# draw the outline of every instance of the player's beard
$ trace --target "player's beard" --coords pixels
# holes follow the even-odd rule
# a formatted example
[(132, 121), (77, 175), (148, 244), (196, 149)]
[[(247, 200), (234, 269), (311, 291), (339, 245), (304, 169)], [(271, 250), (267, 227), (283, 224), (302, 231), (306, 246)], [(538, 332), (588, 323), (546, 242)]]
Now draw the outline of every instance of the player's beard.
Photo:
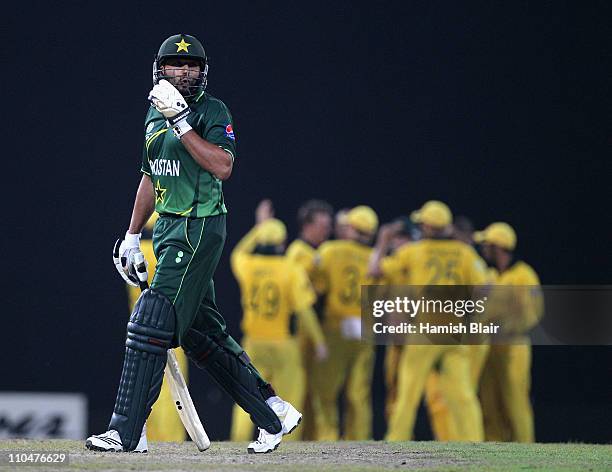
[(167, 79), (183, 96), (190, 95), (196, 85), (197, 81), (197, 77), (172, 77)]

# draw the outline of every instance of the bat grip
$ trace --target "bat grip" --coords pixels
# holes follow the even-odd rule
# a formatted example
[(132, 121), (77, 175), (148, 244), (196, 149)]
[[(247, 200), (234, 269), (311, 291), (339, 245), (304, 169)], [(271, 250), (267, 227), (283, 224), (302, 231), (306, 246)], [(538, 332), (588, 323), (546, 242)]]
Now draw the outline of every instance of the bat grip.
[(145, 259), (143, 254), (139, 252), (134, 255), (135, 266), (140, 288), (142, 292), (143, 291), (149, 288), (148, 281), (148, 275), (147, 273)]

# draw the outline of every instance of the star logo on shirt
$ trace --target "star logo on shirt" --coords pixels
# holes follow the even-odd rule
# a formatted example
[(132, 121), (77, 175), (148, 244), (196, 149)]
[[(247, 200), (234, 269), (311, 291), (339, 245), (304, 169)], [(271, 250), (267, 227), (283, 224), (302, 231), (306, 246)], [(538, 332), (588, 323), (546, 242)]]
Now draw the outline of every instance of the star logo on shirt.
[(166, 188), (162, 188), (160, 184), (160, 181), (158, 180), (155, 187), (155, 202), (158, 203), (163, 203), (165, 198), (165, 194), (167, 190)]
[(181, 41), (178, 43), (174, 43), (178, 46), (176, 52), (179, 52), (184, 51), (188, 53), (188, 46), (190, 46), (192, 44), (190, 43), (185, 42), (184, 38), (181, 38)]

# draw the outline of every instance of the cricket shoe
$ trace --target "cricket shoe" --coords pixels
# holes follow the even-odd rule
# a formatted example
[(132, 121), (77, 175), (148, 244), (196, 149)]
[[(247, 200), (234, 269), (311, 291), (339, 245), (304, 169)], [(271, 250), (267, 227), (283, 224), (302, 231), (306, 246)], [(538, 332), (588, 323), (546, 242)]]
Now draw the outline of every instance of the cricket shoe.
[(247, 450), (249, 454), (255, 454), (268, 453), (273, 451), (277, 449), (282, 439), (283, 434), (282, 430), (278, 433), (275, 434), (269, 433), (263, 428), (259, 428), (259, 435), (257, 439), (249, 444)]
[(282, 429), (279, 433), (273, 434), (266, 431), (265, 429), (259, 428), (259, 435), (257, 440), (249, 444), (247, 449), (249, 454), (268, 453), (277, 449), (282, 439), (283, 435), (291, 433), (299, 425), (303, 415), (288, 402), (284, 401), (279, 396), (275, 396), (270, 398), (266, 401), (277, 415), (281, 421)]
[(302, 414), (289, 403), (277, 396), (273, 396), (266, 401), (277, 415), (281, 421), (283, 429), (282, 430), (283, 435), (292, 433), (300, 423), (302, 419)]
[[(110, 430), (102, 434), (90, 436), (86, 441), (86, 448), (94, 451), (107, 452), (121, 452), (124, 450), (119, 433), (115, 430)], [(142, 453), (148, 453), (148, 444), (146, 434), (146, 423), (143, 428), (139, 442), (136, 448), (131, 452)]]

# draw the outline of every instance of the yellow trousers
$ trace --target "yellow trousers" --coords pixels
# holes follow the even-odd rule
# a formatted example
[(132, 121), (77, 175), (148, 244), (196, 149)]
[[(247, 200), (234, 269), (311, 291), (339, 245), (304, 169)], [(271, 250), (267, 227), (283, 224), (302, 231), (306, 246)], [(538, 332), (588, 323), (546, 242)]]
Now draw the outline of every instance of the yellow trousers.
[(525, 339), (519, 344), (492, 346), (482, 375), (480, 393), (482, 405), (486, 441), (499, 441), (534, 442), (534, 424), (533, 413), (529, 395), (530, 389), (531, 347)]
[[(164, 380), (158, 399), (153, 406), (152, 411), (147, 420), (147, 440), (154, 441), (183, 442), (186, 437), (186, 432), (178, 414), (167, 383)], [(155, 268), (155, 258), (150, 240), (141, 240), (141, 248), (145, 257), (149, 264), (148, 268), (149, 276), (149, 283), (151, 282)], [(186, 356), (181, 348), (176, 348), (175, 352), (181, 371), (187, 382), (188, 374), (188, 362)], [(130, 310), (131, 312), (140, 294), (140, 289), (136, 287), (128, 286), (128, 294)]]
[(326, 360), (319, 363), (313, 371), (311, 380), (316, 427), (316, 440), (332, 441), (340, 439), (339, 413), (337, 404), (341, 389), (345, 386), (345, 419), (343, 439), (348, 440), (366, 440), (371, 438), (372, 432), (372, 421), (371, 388), (375, 354), (373, 347), (359, 340), (348, 340), (342, 337), (338, 327), (330, 323), (325, 323), (323, 330), (328, 346), (329, 356)]
[(385, 409), (385, 417), (388, 422), (393, 413), (393, 409), (397, 396), (397, 376), (400, 356), (403, 346), (401, 345), (387, 345), (385, 348), (384, 371), (385, 386), (386, 390)]
[[(278, 395), (286, 401), (290, 402), (297, 410), (301, 412), (304, 396), (304, 390), (305, 382), (301, 354), (298, 342), (294, 338), (281, 341), (264, 341), (252, 339), (247, 337), (242, 340), (243, 347), (260, 373), (273, 387)], [(236, 404), (233, 410), (232, 426), (230, 435), (232, 441), (248, 441), (253, 438), (254, 426), (248, 414)], [(300, 428), (298, 428), (290, 435), (286, 436), (283, 440), (300, 440)]]
[(470, 379), (470, 365), (469, 354), (466, 346), (438, 345), (405, 345), (400, 356), (398, 372), (397, 397), (389, 423), (386, 439), (390, 441), (402, 441), (412, 439), (414, 425), (419, 404), (423, 395), (427, 378), (436, 364), (440, 365), (440, 388), (444, 393), (452, 419), (453, 430), (449, 432), (451, 440), (483, 441), (482, 414), (479, 403)]
[[(427, 406), (431, 428), (436, 440), (441, 441), (449, 441), (453, 440), (453, 432), (457, 431), (456, 426), (451, 424), (453, 420), (453, 416), (450, 411), (448, 404), (447, 396), (441, 387), (442, 383), (440, 377), (440, 373), (434, 370), (429, 375), (426, 382), (425, 391), (425, 402)], [(475, 393), (477, 396), (481, 376), (487, 357), (490, 347), (487, 343), (483, 345), (470, 345), (466, 346), (469, 359), (470, 369), (470, 380)], [(456, 388), (453, 384), (449, 388)]]
[(302, 334), (298, 335), (301, 351), (304, 370), (304, 376), (305, 382), (303, 406), (302, 410), (303, 418), (299, 428), (302, 441), (312, 441), (316, 439), (316, 425), (314, 413), (312, 389), (311, 379), (314, 371), (317, 367), (318, 363), (314, 356), (314, 350), (313, 343)]

